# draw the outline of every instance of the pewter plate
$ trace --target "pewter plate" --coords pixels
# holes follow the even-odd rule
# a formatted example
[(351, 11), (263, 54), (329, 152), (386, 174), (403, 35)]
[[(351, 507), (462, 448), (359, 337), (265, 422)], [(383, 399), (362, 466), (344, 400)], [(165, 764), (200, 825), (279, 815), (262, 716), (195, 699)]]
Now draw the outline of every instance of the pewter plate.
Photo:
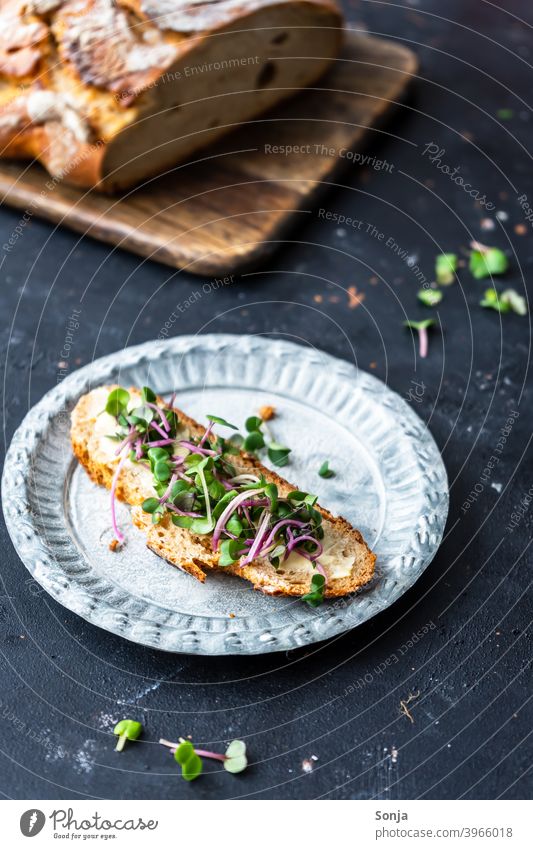
[[(355, 627), (392, 604), (417, 580), (434, 556), (442, 538), (448, 507), (447, 477), (440, 454), (427, 428), (406, 402), (377, 379), (319, 351), (272, 339), (216, 334), (145, 343), (102, 358), (70, 375), (28, 413), (15, 435), (7, 455), (2, 484), (2, 496), (7, 526), (17, 552), (36, 581), (57, 601), (95, 625), (140, 644), (164, 650), (194, 654), (254, 654), (286, 650), (331, 637)], [(69, 414), (81, 394), (110, 381), (127, 385), (150, 385), (164, 397), (177, 390), (179, 407), (201, 421), (212, 412), (240, 425), (263, 404), (274, 404), (278, 414), (270, 425), (276, 440), (293, 447), (290, 464), (282, 471), (298, 488), (318, 494), (321, 503), (357, 526), (378, 557), (375, 580), (359, 593), (312, 609), (298, 600), (263, 596), (237, 577), (211, 574), (203, 586), (147, 550), (143, 534), (130, 524), (127, 506), (120, 505), (119, 522), (127, 531), (127, 543), (120, 552), (110, 552), (109, 492), (91, 483), (72, 455), (69, 438)], [(326, 458), (337, 475), (324, 481), (316, 472)]]

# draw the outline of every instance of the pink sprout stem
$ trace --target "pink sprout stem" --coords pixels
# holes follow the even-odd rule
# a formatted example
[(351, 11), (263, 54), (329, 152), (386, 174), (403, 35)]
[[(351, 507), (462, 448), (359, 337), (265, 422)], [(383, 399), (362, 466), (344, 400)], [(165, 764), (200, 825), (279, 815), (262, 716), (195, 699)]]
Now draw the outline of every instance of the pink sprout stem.
[(148, 447), (162, 447), (171, 444), (173, 444), (175, 440), (168, 438), (164, 439), (158, 440), (155, 441), (151, 441), (144, 444)]
[(118, 527), (116, 518), (115, 503), (115, 497), (118, 480), (120, 473), (125, 462), (128, 457), (128, 452), (125, 452), (118, 463), (113, 476), (110, 496), (111, 500), (111, 512), (112, 524), (116, 539), (117, 539), (120, 544), (124, 543), (125, 538)]
[(157, 405), (153, 403), (147, 402), (146, 406), (153, 410), (157, 412), (160, 417), (164, 429), (167, 433), (171, 430), (170, 425), (162, 409)]
[(155, 429), (163, 439), (167, 439), (168, 438), (167, 433), (163, 428), (158, 425), (153, 419), (151, 423), (150, 422), (150, 427)]
[(191, 442), (185, 440), (181, 440), (179, 444), (184, 447), (189, 449), (192, 452), (201, 454), (205, 456), (216, 456), (216, 451), (209, 449), (205, 449)]
[(206, 430), (199, 443), (199, 444), (200, 449), (209, 437), (213, 428), (214, 424), (215, 423), (211, 422), (206, 429)]
[(428, 346), (428, 339), (427, 328), (421, 327), (418, 332), (419, 332), (419, 354), (421, 358), (425, 358), (427, 356)]
[(224, 762), (227, 759), (226, 755), (213, 752), (207, 750), (199, 749), (193, 749), (197, 755), (203, 757), (209, 758)]
[[(227, 756), (223, 754), (213, 752), (206, 750), (194, 748), (195, 753), (199, 756), (209, 758), (223, 762), (227, 760)], [(178, 747), (183, 740), (180, 739), (180, 742), (174, 742), (161, 738), (159, 741), (160, 744), (165, 746), (169, 748), (174, 754)]]
[(171, 477), (167, 488), (163, 495), (159, 500), (160, 504), (164, 504), (170, 496), (173, 486), (176, 481), (178, 476), (177, 472), (174, 472)]
[(256, 489), (243, 492), (233, 498), (222, 513), (217, 521), (213, 534), (212, 541), (213, 550), (217, 550), (218, 546), (218, 541), (227, 521), (240, 504), (255, 494), (261, 493), (262, 489)]

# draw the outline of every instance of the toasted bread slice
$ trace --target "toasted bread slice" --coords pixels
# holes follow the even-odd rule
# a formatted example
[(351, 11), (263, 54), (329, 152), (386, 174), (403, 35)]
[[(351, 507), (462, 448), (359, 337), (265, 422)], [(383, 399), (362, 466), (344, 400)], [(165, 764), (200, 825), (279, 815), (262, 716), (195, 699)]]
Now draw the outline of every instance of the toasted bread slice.
[[(212, 549), (211, 536), (194, 534), (190, 530), (174, 526), (167, 513), (159, 524), (152, 524), (151, 517), (139, 507), (145, 499), (154, 496), (151, 471), (147, 468), (127, 460), (120, 473), (116, 489), (116, 497), (132, 506), (132, 517), (135, 525), (146, 533), (148, 547), (164, 559), (203, 582), (207, 571), (216, 569), (242, 577), (251, 582), (254, 588), (270, 595), (301, 596), (309, 591), (315, 570), (311, 562), (294, 551), (276, 570), (266, 558), (259, 558), (242, 567), (238, 563), (223, 568), (218, 566), (220, 553)], [(119, 458), (115, 455), (116, 443), (107, 437), (116, 431), (116, 421), (104, 411), (109, 393), (115, 386), (102, 386), (81, 397), (72, 413), (71, 439), (75, 455), (95, 482), (110, 488)], [(358, 530), (354, 529), (345, 519), (333, 516), (322, 507), (318, 507), (322, 517), (324, 553), (319, 557), (326, 576), (325, 596), (330, 598), (343, 596), (356, 590), (371, 580), (374, 570), (375, 556), (369, 549)], [(285, 496), (295, 488), (275, 473), (267, 469), (253, 456), (241, 452), (231, 460), (239, 473), (254, 473), (277, 485), (280, 496)], [(177, 409), (183, 438), (201, 436), (206, 429)], [(130, 396), (141, 398), (138, 390), (130, 389)]]

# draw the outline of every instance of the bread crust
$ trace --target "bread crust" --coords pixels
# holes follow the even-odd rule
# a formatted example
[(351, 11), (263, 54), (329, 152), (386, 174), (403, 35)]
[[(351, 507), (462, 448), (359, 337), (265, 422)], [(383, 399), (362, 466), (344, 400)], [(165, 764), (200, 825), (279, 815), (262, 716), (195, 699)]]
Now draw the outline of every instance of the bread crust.
[[(235, 115), (226, 123), (213, 110), (226, 114), (225, 94), (236, 94), (230, 75), (244, 73), (237, 62), (225, 80), (215, 73), (180, 82), (188, 62), (208, 63), (211, 53), (219, 60), (225, 54), (240, 57), (262, 46), (264, 64), (269, 54), (284, 56), (284, 47), (273, 45), (280, 21), (286, 21), (288, 30), (303, 26), (302, 55), (306, 30), (323, 29), (323, 51), (309, 57), (295, 88), (310, 84), (322, 74), (340, 47), (341, 14), (334, 0), (188, 0), (182, 3), (170, 0), (7, 0), (0, 6), (0, 157), (39, 159), (52, 176), (79, 186), (109, 192), (127, 187), (178, 163), (231, 128), (231, 124), (250, 119), (291, 94), (290, 84), (235, 97)], [(185, 101), (189, 96), (192, 103), (174, 104), (173, 90)], [(245, 89), (250, 83), (250, 75), (242, 78)], [(126, 161), (131, 148), (133, 163)], [(172, 111), (180, 108), (181, 117)], [(218, 123), (230, 126), (210, 127)]]
[[(301, 596), (310, 590), (312, 570), (304, 574), (284, 574), (275, 570), (265, 558), (260, 558), (245, 566), (237, 564), (223, 568), (218, 566), (219, 552), (211, 550), (211, 536), (195, 535), (188, 530), (174, 526), (167, 513), (159, 524), (153, 525), (149, 514), (145, 513), (139, 505), (152, 494), (151, 477), (140, 480), (143, 473), (127, 462), (117, 481), (116, 497), (132, 506), (132, 519), (135, 525), (146, 534), (148, 547), (164, 559), (204, 583), (207, 571), (218, 570), (249, 580), (255, 589), (269, 595)], [(82, 396), (73, 410), (71, 420), (71, 440), (74, 454), (94, 482), (110, 489), (118, 460), (113, 454), (104, 458), (97, 452), (102, 438), (95, 430), (99, 412), (104, 409), (106, 396), (116, 386), (105, 386)], [(325, 594), (327, 598), (342, 597), (367, 584), (373, 576), (376, 556), (369, 549), (360, 532), (352, 527), (345, 518), (333, 516), (326, 508), (316, 505), (323, 518), (323, 526), (328, 535), (330, 550), (340, 549), (343, 556), (353, 557), (348, 574), (336, 578), (326, 566), (327, 580)], [(263, 466), (255, 456), (241, 452), (235, 462), (240, 472), (258, 473), (277, 485), (280, 495), (285, 495), (296, 488), (276, 473)], [(182, 425), (194, 436), (201, 436), (206, 429), (179, 409), (174, 408)], [(139, 395), (138, 389), (130, 388), (130, 396)]]

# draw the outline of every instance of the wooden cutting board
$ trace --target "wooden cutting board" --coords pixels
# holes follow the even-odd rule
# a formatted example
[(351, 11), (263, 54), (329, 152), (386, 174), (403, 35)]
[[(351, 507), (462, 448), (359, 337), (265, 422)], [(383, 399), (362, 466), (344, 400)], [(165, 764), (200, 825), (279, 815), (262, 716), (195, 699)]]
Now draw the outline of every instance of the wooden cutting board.
[(418, 63), (413, 52), (395, 42), (347, 32), (343, 54), (326, 76), (309, 89), (264, 116), (239, 128), (223, 141), (197, 154), (197, 163), (176, 167), (172, 172), (122, 196), (109, 197), (59, 184), (50, 190), (50, 176), (37, 164), (6, 162), (0, 163), (0, 196), (5, 204), (69, 227), (81, 233), (175, 267), (205, 275), (225, 275), (254, 265), (274, 250), (287, 228), (309, 215), (320, 190), (337, 179), (343, 168), (361, 167), (362, 156), (354, 161), (349, 152), (363, 148), (369, 159), (379, 160), (379, 138), (376, 134), (368, 146), (369, 128), (378, 125), (401, 99)]

